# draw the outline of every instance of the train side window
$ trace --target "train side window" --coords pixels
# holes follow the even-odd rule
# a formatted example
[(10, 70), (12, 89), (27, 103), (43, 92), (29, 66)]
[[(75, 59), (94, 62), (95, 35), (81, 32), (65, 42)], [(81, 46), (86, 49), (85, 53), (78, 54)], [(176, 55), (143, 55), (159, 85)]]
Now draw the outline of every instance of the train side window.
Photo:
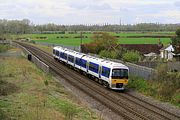
[(59, 56), (59, 51), (56, 51), (56, 55)]
[(87, 61), (82, 59), (80, 59), (80, 65), (85, 68), (88, 67), (86, 65)]
[(89, 70), (94, 72), (97, 73), (98, 73), (99, 65), (91, 62), (89, 64)]
[(74, 62), (74, 57), (72, 55), (68, 55), (68, 61), (72, 62), (73, 64)]
[(76, 57), (75, 64), (76, 64), (80, 66), (80, 59)]
[(62, 59), (64, 56), (64, 55), (61, 51), (60, 56)]
[(110, 72), (110, 68), (104, 67), (103, 65), (102, 70), (102, 76), (104, 76), (108, 78), (109, 78)]
[(68, 54), (64, 53), (64, 59), (67, 60), (67, 55)]

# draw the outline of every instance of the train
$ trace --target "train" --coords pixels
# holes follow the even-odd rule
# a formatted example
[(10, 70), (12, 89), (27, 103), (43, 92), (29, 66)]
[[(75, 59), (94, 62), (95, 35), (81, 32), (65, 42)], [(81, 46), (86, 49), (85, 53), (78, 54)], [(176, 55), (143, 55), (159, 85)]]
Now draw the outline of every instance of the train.
[(72, 50), (58, 46), (54, 46), (56, 47), (53, 47), (53, 55), (54, 59), (64, 63), (72, 68), (76, 69), (77, 71), (81, 72), (85, 75), (89, 76), (99, 83), (103, 85), (104, 87), (109, 88), (113, 90), (120, 90), (124, 91), (128, 83), (129, 69), (128, 67), (123, 64), (115, 62), (97, 57), (86, 54)]

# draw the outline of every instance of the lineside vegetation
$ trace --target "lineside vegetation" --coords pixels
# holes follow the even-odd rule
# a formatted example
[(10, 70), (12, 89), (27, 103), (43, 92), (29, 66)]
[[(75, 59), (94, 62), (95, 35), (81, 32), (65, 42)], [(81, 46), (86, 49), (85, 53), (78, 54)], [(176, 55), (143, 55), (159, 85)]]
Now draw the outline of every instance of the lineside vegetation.
[(141, 78), (133, 76), (131, 76), (129, 81), (128, 88), (136, 89), (138, 91), (148, 96), (151, 96), (162, 101), (171, 103), (179, 107), (180, 109), (180, 73), (178, 72), (169, 72), (166, 64), (162, 64), (157, 67), (157, 72), (155, 76), (150, 80), (145, 80)]
[(53, 79), (51, 75), (47, 75), (40, 70), (32, 63), (28, 61), (22, 57), (14, 58), (16, 57), (8, 57), (4, 58), (0, 58), (0, 119), (3, 120), (15, 119), (20, 120), (45, 120), (49, 119), (54, 120), (65, 119), (69, 120), (76, 119), (85, 119), (89, 120), (94, 119), (101, 119), (92, 112), (85, 106), (81, 104), (79, 100), (75, 97), (62, 86), (61, 87), (60, 83)]

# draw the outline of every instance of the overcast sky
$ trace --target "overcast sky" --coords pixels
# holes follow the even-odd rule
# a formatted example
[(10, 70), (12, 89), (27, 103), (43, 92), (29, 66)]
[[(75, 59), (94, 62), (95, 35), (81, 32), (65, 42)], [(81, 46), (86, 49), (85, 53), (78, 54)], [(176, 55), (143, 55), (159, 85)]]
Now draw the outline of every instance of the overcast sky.
[(144, 22), (148, 23), (150, 22), (157, 23), (155, 22), (164, 23), (180, 23), (180, 0), (0, 0), (0, 19), (21, 19), (25, 18), (30, 20), (36, 24), (52, 23), (61, 24), (101, 24), (105, 23), (114, 24), (120, 24), (120, 18), (123, 24), (134, 24)]

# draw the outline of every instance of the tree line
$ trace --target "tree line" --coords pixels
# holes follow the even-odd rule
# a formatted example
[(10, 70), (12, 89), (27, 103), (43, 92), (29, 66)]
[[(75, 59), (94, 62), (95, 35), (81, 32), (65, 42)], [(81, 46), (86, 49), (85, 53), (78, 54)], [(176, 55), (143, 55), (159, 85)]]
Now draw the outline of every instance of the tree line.
[(119, 32), (134, 31), (145, 32), (152, 31), (156, 32), (165, 31), (176, 31), (180, 26), (180, 24), (168, 24), (150, 23), (141, 23), (132, 25), (128, 24), (127, 25), (119, 24), (121, 25), (113, 24), (115, 25), (110, 24), (106, 24), (108, 23), (101, 25), (95, 24), (77, 25), (59, 25), (51, 23), (51, 24), (36, 25), (31, 22), (31, 21), (27, 19), (19, 20), (12, 20), (0, 19), (0, 35), (5, 34), (20, 34), (39, 33), (54, 33), (63, 34), (67, 31), (73, 31), (73, 33), (75, 33), (79, 31), (84, 31), (88, 32), (95, 31), (104, 31)]

